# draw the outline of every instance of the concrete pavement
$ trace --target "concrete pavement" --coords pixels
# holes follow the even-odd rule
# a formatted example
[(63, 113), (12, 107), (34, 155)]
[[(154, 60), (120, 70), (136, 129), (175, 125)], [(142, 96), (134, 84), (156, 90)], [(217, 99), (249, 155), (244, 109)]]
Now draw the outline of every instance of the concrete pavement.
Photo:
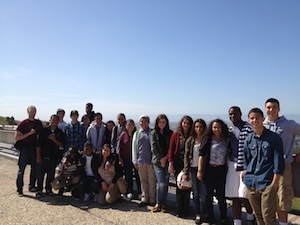
[[(77, 201), (72, 198), (69, 193), (65, 193), (63, 197), (53, 196), (44, 196), (39, 199), (35, 199), (35, 193), (28, 192), (27, 188), (30, 168), (30, 165), (26, 169), (25, 176), (24, 197), (19, 197), (16, 191), (15, 181), (17, 174), (17, 155), (13, 156), (10, 153), (4, 152), (12, 146), (10, 145), (3, 146), (3, 143), (0, 143), (0, 167), (0, 224), (142, 224), (149, 225), (153, 224), (157, 225), (176, 224), (195, 224), (194, 221), (192, 206), (190, 212), (191, 216), (187, 219), (183, 219), (175, 217), (175, 188), (170, 186), (168, 197), (168, 213), (155, 213), (151, 212), (152, 207), (138, 207), (138, 201), (134, 200), (131, 202), (121, 202), (105, 206), (100, 206), (92, 201), (86, 203), (82, 200)], [(290, 214), (289, 216), (290, 224), (300, 224), (300, 217)], [(231, 209), (228, 209), (228, 222), (232, 224)], [(217, 206), (216, 205), (214, 211), (218, 214)], [(244, 212), (242, 217), (245, 218)]]

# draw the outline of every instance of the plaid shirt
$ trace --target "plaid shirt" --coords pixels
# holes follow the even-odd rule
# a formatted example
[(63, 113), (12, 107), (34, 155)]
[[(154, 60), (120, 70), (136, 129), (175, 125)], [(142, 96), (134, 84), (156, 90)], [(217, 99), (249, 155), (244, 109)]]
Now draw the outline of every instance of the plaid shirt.
[(75, 146), (78, 150), (79, 151), (83, 151), (83, 146), (86, 139), (86, 134), (85, 127), (83, 123), (77, 121), (75, 124), (69, 123), (66, 125), (65, 130), (66, 138), (67, 142), (66, 146), (66, 150), (71, 146)]

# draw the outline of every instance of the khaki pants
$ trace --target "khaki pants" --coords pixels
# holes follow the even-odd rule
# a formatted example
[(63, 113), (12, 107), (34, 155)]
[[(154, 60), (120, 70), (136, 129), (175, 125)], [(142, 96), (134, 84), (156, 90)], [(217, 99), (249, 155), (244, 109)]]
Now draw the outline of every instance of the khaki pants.
[(138, 171), (141, 182), (142, 196), (143, 196), (142, 201), (144, 202), (155, 203), (156, 197), (156, 178), (153, 166), (152, 164), (148, 165), (139, 165), (138, 167)]
[(116, 201), (120, 198), (120, 194), (119, 189), (117, 185), (118, 184), (114, 184), (114, 188), (110, 191), (106, 192), (101, 188), (99, 192), (98, 199), (98, 203), (101, 205), (114, 203)]
[(248, 188), (248, 195), (249, 201), (254, 211), (255, 217), (256, 215), (257, 223), (259, 225), (277, 225), (276, 215), (277, 205), (277, 195), (275, 190), (271, 184), (264, 189), (259, 191), (257, 190), (253, 190)]

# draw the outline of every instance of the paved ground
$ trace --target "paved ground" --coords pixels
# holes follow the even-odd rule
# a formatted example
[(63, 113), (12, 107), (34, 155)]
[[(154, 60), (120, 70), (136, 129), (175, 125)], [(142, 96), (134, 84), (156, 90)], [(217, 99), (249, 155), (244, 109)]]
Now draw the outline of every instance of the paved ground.
[[(76, 201), (66, 192), (63, 197), (53, 196), (44, 196), (40, 199), (35, 199), (35, 194), (27, 191), (29, 172), (29, 165), (26, 169), (25, 179), (24, 196), (20, 197), (16, 194), (15, 180), (17, 173), (17, 157), (5, 156), (1, 150), (0, 153), (0, 224), (63, 224), (137, 224), (146, 225), (156, 224), (154, 225), (178, 224), (182, 225), (189, 224), (194, 224), (192, 206), (191, 209), (191, 216), (186, 219), (177, 218), (174, 216), (175, 212), (175, 188), (170, 188), (168, 198), (168, 203), (169, 213), (155, 213), (151, 212), (151, 207), (138, 208), (138, 201), (134, 200), (130, 203), (125, 201), (107, 206), (101, 206), (91, 201), (86, 203), (81, 200)], [(300, 217), (293, 215), (288, 215), (292, 224), (300, 224)], [(231, 217), (231, 211), (229, 208), (228, 213), (228, 223), (232, 222)], [(215, 212), (218, 213), (217, 207), (215, 207)]]

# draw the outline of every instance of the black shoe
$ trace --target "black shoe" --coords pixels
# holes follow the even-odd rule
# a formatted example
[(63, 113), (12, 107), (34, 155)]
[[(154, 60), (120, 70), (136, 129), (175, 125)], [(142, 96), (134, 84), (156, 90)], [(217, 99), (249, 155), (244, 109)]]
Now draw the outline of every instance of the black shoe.
[(36, 188), (34, 187), (29, 187), (28, 190), (30, 192), (36, 192)]
[(52, 190), (46, 190), (46, 194), (52, 196), (53, 194)]
[(202, 221), (200, 217), (199, 217), (195, 219), (195, 224), (200, 225), (198, 224), (202, 224)]
[(38, 191), (36, 194), (36, 198), (41, 198), (42, 196), (42, 192)]
[(255, 219), (251, 220), (247, 220), (247, 225), (257, 225), (257, 223)]
[(20, 197), (23, 196), (23, 191), (21, 190), (17, 190), (17, 192)]
[(142, 201), (138, 204), (139, 207), (143, 207), (147, 206), (147, 203)]

